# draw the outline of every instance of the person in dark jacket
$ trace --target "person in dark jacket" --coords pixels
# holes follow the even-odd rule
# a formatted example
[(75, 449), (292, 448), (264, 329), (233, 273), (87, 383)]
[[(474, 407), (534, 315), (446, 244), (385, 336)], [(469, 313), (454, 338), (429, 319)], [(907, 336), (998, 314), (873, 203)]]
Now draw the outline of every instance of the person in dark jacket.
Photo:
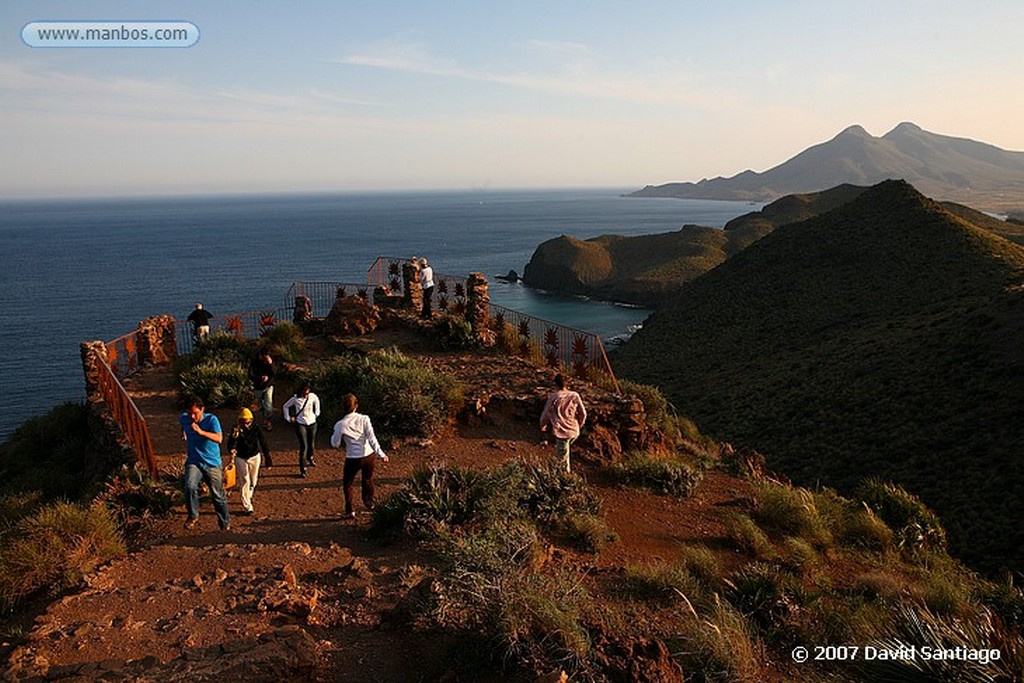
[[(272, 431), (272, 420), (274, 387), (273, 383), (276, 372), (276, 367), (273, 359), (268, 349), (264, 348), (258, 351), (256, 356), (250, 364), (249, 373), (260, 409), (261, 417), (261, 426), (266, 431)], [(271, 462), (265, 462), (266, 466), (271, 466)]]
[(250, 409), (242, 408), (228, 441), (228, 450), (234, 457), (242, 506), (244, 515), (251, 515), (254, 511), (252, 499), (257, 482), (262, 459), (265, 455), (269, 467), (270, 455), (261, 427), (255, 423)]

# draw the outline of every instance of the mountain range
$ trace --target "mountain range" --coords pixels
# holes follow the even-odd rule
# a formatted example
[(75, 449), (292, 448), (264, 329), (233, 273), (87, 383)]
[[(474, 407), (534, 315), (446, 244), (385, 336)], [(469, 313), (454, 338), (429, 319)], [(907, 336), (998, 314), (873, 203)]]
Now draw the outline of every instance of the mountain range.
[(614, 358), (618, 375), (659, 387), (680, 410), (713, 436), (765, 452), (770, 467), (805, 486), (828, 485), (849, 492), (868, 476), (896, 481), (917, 494), (943, 517), (954, 550), (975, 566), (990, 570), (1024, 567), (1024, 414), (1019, 397), (1024, 383), (1024, 248), (969, 220), (975, 211), (959, 215), (900, 181), (884, 181), (837, 208), (804, 221), (782, 225), (705, 274), (683, 285), (679, 295), (661, 305)]
[(929, 132), (912, 123), (903, 122), (880, 138), (871, 135), (860, 125), (850, 126), (828, 141), (811, 147), (781, 164), (761, 173), (748, 170), (729, 178), (718, 177), (697, 182), (676, 182), (646, 187), (628, 196), (739, 200), (766, 202), (787, 194), (815, 192), (841, 184), (872, 185), (887, 179), (904, 179), (928, 197), (958, 202), (982, 210), (1010, 213), (1024, 208), (1024, 152), (1007, 151), (986, 143)]

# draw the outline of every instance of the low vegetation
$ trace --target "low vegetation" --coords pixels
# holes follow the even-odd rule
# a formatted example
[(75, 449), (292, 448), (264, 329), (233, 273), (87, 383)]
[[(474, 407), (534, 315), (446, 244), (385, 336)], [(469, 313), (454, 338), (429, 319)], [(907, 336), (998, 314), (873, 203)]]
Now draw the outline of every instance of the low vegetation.
[(646, 488), (658, 493), (683, 498), (690, 496), (700, 483), (703, 475), (701, 470), (683, 460), (678, 456), (665, 456), (642, 452), (631, 452), (624, 455), (622, 459), (610, 467), (610, 473), (621, 485)]
[(462, 404), (462, 389), (454, 379), (431, 370), (427, 365), (396, 350), (370, 352), (366, 355), (348, 354), (311, 366), (300, 373), (300, 380), (308, 381), (321, 400), (323, 423), (332, 424), (341, 417), (342, 397), (353, 392), (359, 399), (359, 411), (370, 415), (379, 439), (390, 440), (405, 437), (427, 437), (443, 424)]

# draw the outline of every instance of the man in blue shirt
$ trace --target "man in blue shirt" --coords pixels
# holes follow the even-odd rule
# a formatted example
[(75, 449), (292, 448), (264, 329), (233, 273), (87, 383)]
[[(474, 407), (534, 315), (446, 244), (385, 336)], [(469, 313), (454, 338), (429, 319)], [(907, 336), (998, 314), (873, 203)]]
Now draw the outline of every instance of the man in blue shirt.
[(196, 397), (191, 403), (188, 410), (179, 417), (179, 422), (182, 428), (182, 438), (187, 444), (187, 453), (184, 476), (184, 491), (187, 514), (185, 528), (190, 529), (197, 524), (199, 513), (199, 486), (201, 481), (205, 481), (210, 491), (221, 530), (230, 530), (230, 519), (226, 495), (223, 486), (223, 476), (220, 446), (223, 440), (221, 426), (217, 417), (204, 412), (204, 402)]

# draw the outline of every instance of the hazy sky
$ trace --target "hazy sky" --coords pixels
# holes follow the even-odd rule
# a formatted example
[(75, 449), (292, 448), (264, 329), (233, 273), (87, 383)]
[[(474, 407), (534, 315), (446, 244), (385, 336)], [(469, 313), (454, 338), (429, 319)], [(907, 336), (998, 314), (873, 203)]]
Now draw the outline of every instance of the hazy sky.
[[(1006, 149), (1024, 151), (1024, 4), (1021, 0), (786, 1), (681, 0), (624, 2), (595, 0), (399, 2), (268, 0), (95, 1), (0, 0), (0, 197), (163, 194), (272, 191), (599, 186), (623, 187), (765, 170), (857, 123), (879, 136), (906, 120), (933, 132), (984, 141)], [(201, 37), (195, 47), (179, 49), (32, 49), (22, 42), (21, 29), (32, 20), (184, 20), (199, 26)]]

